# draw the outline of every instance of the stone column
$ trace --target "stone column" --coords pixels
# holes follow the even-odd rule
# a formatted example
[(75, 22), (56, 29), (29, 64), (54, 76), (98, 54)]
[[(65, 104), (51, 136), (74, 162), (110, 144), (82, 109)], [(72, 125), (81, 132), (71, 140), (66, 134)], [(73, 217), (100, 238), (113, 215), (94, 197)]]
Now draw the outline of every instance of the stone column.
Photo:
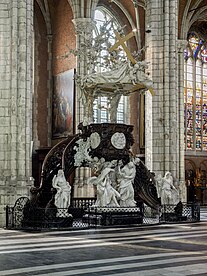
[[(74, 190), (74, 197), (94, 197), (94, 189), (91, 189), (91, 186), (87, 185), (87, 180), (90, 175), (90, 172), (88, 168), (77, 168), (75, 173)], [(94, 26), (94, 21), (90, 18), (75, 18), (73, 21), (76, 31), (76, 46), (78, 50), (79, 48), (81, 43), (84, 43), (85, 37), (89, 38), (92, 37), (93, 30)], [(83, 102), (81, 102), (85, 100), (78, 85), (76, 85), (76, 127), (77, 127), (79, 123), (83, 121), (83, 120), (86, 115), (86, 110), (84, 109)], [(76, 71), (77, 75), (85, 75), (88, 73), (86, 65), (87, 59), (86, 61), (86, 57), (84, 58), (77, 57), (77, 67)]]
[(32, 63), (33, 53), (33, 0), (5, 0), (3, 4), (0, 4), (0, 20), (1, 40), (0, 65), (1, 69), (0, 90), (0, 152), (0, 226), (5, 226), (5, 213), (4, 209), (5, 205), (13, 205), (18, 197), (29, 195), (29, 188), (32, 183), (31, 172), (31, 162), (32, 108), (32, 91), (33, 87), (32, 76), (33, 61)]
[(52, 128), (51, 129), (52, 123), (52, 96), (53, 86), (52, 69), (52, 44), (53, 36), (50, 34), (47, 35), (48, 47), (48, 67), (47, 65), (48, 71), (48, 80), (47, 84), (48, 90), (48, 100), (47, 98), (48, 104), (48, 124), (48, 146), (51, 146)]
[(169, 52), (170, 53), (166, 52), (167, 57), (169, 55), (167, 62), (169, 63), (167, 76), (169, 73), (169, 83), (166, 88), (170, 90), (164, 92), (169, 94), (169, 153), (169, 170), (175, 178), (179, 178), (180, 172), (179, 174), (179, 169), (178, 165), (180, 156), (179, 145), (179, 126), (178, 128), (179, 120), (179, 105), (178, 101), (177, 96), (179, 92), (178, 89), (178, 85), (177, 72), (178, 68), (177, 65), (178, 57), (176, 49), (177, 45), (178, 22), (177, 17), (178, 19), (178, 1), (177, 0), (173, 1), (164, 1), (165, 5), (164, 12), (169, 11), (169, 20), (167, 16), (165, 18), (165, 25), (169, 24), (169, 28), (167, 28), (166, 32), (169, 31), (169, 33), (166, 43), (165, 41), (165, 46), (169, 44)]
[[(176, 42), (177, 44), (177, 9), (178, 5), (177, 0), (173, 1), (167, 0), (146, 0), (146, 24), (147, 28), (146, 39), (146, 46), (149, 46), (147, 50), (146, 57), (150, 64), (149, 72), (154, 84), (155, 90), (155, 94), (154, 98), (149, 95), (146, 96), (146, 163), (149, 168), (153, 170), (156, 174), (161, 173), (163, 176), (166, 171), (170, 171), (175, 178), (179, 178), (180, 174), (179, 159), (180, 161), (179, 138), (179, 127), (178, 127), (181, 114), (177, 112), (179, 109), (179, 104), (177, 96), (178, 92), (177, 63), (178, 59)], [(152, 112), (152, 118), (149, 116)]]
[[(76, 36), (76, 48), (79, 49), (81, 44), (84, 44), (86, 38), (90, 40), (90, 37), (92, 40), (92, 36), (94, 27), (94, 23), (92, 19), (90, 18), (77, 18), (73, 20), (74, 26), (75, 24)], [(83, 102), (85, 100), (78, 85), (76, 85), (76, 126), (81, 122), (82, 122), (84, 118), (86, 115), (86, 110), (84, 109)], [(82, 76), (88, 74), (88, 71), (86, 66), (87, 64), (87, 57), (85, 56), (86, 57), (81, 56), (81, 57), (77, 56), (77, 65), (76, 74)]]
[(163, 8), (162, 1), (158, 1), (146, 0), (146, 40), (145, 44), (147, 48), (145, 56), (146, 61), (149, 62), (149, 66), (148, 70), (150, 78), (152, 78), (154, 84), (155, 96), (153, 96), (148, 92), (145, 97), (145, 158), (147, 167), (157, 173), (162, 173), (164, 170), (164, 135), (163, 92), (164, 91), (163, 84), (163, 24), (162, 20), (163, 14)]
[(138, 49), (141, 49), (141, 37), (140, 28), (140, 24), (139, 9), (139, 4), (138, 2), (140, 1), (136, 0), (133, 0), (134, 8), (135, 8), (136, 24), (137, 31), (136, 34), (137, 45)]
[(184, 137), (184, 49), (186, 48), (187, 42), (186, 40), (178, 40), (177, 42), (178, 62), (178, 67), (177, 65), (178, 71), (178, 76), (177, 74), (178, 82), (178, 88), (179, 94), (178, 92), (178, 97), (179, 109), (178, 107), (179, 113), (179, 148), (179, 154), (180, 152), (178, 166), (179, 164), (179, 176), (180, 184), (181, 198), (182, 202), (187, 202), (187, 191), (185, 183), (185, 158)]

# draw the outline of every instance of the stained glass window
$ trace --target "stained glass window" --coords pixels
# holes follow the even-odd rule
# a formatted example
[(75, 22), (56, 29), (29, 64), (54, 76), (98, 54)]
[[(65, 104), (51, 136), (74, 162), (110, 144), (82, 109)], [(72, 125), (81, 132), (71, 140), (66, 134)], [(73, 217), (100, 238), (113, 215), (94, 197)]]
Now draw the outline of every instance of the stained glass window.
[[(100, 97), (94, 101), (94, 122), (108, 122), (110, 121), (109, 110), (110, 106), (109, 99), (106, 98), (108, 97)], [(96, 29), (94, 33), (94, 36), (99, 35), (101, 27), (102, 27), (104, 23), (109, 22), (113, 22), (114, 29), (118, 29), (120, 28), (120, 24), (108, 10), (102, 7), (98, 7), (95, 11), (95, 15), (94, 19), (96, 23)], [(125, 112), (126, 108), (128, 105), (128, 99), (126, 96), (122, 96), (119, 102), (118, 108), (117, 111), (117, 123), (127, 123), (128, 119), (127, 117), (127, 113)], [(109, 39), (109, 40), (111, 44), (115, 44), (115, 39), (113, 38), (114, 34), (113, 33)], [(98, 71), (105, 71), (106, 69), (100, 66)], [(106, 50), (102, 50), (103, 58), (106, 53), (104, 51)], [(101, 65), (101, 61), (100, 59), (100, 63)]]
[(185, 50), (184, 55), (185, 63), (184, 86), (185, 120), (185, 142), (186, 150), (203, 151), (207, 151), (207, 53), (206, 42), (195, 33), (191, 33), (188, 38), (188, 44)]

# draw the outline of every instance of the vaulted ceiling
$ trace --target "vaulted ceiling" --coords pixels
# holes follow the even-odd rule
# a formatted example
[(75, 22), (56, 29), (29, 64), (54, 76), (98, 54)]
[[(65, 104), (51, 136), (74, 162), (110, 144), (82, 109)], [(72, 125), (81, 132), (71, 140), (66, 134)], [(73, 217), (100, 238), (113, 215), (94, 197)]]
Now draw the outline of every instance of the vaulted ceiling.
[(207, 37), (207, 0), (180, 0), (179, 3), (179, 13), (178, 17), (179, 25), (178, 24), (179, 30), (179, 38), (182, 39), (186, 39), (187, 37), (187, 33), (192, 30), (196, 31), (202, 35)]

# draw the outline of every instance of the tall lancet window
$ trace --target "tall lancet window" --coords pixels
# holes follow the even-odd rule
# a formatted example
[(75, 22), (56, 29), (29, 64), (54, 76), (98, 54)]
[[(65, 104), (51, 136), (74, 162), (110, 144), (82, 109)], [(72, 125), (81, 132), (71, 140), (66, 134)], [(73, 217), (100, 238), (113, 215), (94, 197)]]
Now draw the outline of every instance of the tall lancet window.
[[(109, 29), (111, 25), (111, 22), (113, 22), (113, 27), (116, 31), (117, 30), (121, 29), (121, 25), (119, 23), (110, 11), (103, 7), (98, 7), (95, 11), (95, 15), (94, 19), (96, 23), (96, 28), (94, 32), (94, 36), (98, 36), (103, 25), (109, 22), (108, 27)], [(106, 97), (101, 96), (103, 97), (100, 97), (94, 101), (94, 109), (93, 107), (94, 113), (93, 111), (94, 122), (110, 122), (110, 106), (109, 99)], [(126, 111), (128, 104), (128, 98), (125, 96), (121, 96), (117, 110), (117, 123), (126, 123), (128, 122), (129, 114), (129, 109), (127, 113)], [(101, 72), (106, 71), (108, 70), (106, 68), (101, 67), (102, 60), (106, 54), (106, 50), (103, 50), (102, 53), (103, 56), (101, 57), (100, 62), (97, 66), (97, 71)], [(111, 31), (111, 35), (109, 39), (112, 45), (115, 44), (114, 33), (115, 32)]]
[(184, 87), (185, 119), (185, 146), (187, 151), (192, 151), (203, 152), (207, 151), (207, 54), (206, 41), (205, 41), (195, 33), (191, 33), (188, 38), (188, 43), (187, 47), (185, 51), (185, 64)]

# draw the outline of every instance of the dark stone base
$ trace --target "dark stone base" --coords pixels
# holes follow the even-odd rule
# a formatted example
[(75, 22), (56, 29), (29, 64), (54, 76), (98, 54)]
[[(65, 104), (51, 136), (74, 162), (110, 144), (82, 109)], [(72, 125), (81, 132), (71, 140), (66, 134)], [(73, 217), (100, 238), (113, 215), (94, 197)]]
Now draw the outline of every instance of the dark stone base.
[(84, 214), (84, 209), (82, 208), (69, 207), (68, 212), (72, 215), (74, 219), (78, 218), (82, 218)]
[[(123, 225), (138, 224), (142, 224), (143, 222), (143, 215), (140, 211), (136, 211), (139, 209), (138, 208), (134, 208), (136, 210), (132, 211), (127, 211), (127, 208), (122, 210), (121, 211), (117, 209), (117, 211), (105, 208), (104, 207), (102, 211), (101, 208), (96, 209), (98, 210), (94, 209), (89, 211), (83, 216), (83, 222), (88, 222), (91, 226), (92, 224), (99, 225), (107, 226), (116, 225)], [(131, 209), (133, 209), (132, 208), (128, 208)]]
[(71, 216), (67, 217), (57, 217), (51, 221), (45, 222), (45, 227), (48, 228), (63, 228), (72, 227), (73, 225), (73, 217)]
[[(71, 214), (67, 214), (70, 216), (66, 217), (56, 217), (56, 213), (57, 213), (55, 209), (50, 210), (50, 212), (47, 212), (47, 215), (44, 214), (44, 209), (39, 210), (38, 208), (35, 215), (29, 219), (25, 220), (25, 218), (22, 222), (22, 228), (33, 228), (37, 229), (52, 228), (61, 228), (72, 227), (73, 225), (73, 217)], [(42, 212), (37, 212), (40, 211)]]
[[(106, 224), (108, 221), (108, 225), (123, 225), (138, 224), (142, 224), (143, 222), (143, 218), (140, 213), (138, 214), (133, 214), (129, 213), (131, 214), (122, 214), (124, 215), (117, 214), (113, 214), (110, 219), (106, 218)], [(105, 224), (105, 221), (104, 222)]]
[(170, 222), (174, 222), (179, 221), (177, 222), (181, 221), (185, 221), (187, 220), (187, 216), (177, 215), (177, 214), (173, 212), (171, 213), (162, 213), (162, 215), (160, 219), (162, 221)]

